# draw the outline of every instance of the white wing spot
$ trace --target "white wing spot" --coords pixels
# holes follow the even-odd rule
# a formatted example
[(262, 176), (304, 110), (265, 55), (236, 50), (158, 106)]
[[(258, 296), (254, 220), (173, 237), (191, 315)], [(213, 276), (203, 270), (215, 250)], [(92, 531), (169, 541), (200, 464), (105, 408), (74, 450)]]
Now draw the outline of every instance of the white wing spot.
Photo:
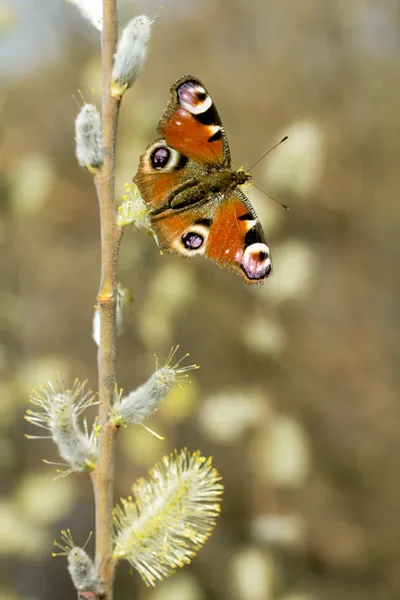
[(215, 135), (217, 132), (221, 130), (221, 126), (217, 125), (211, 125), (213, 126), (208, 126), (209, 132), (212, 134), (210, 135)]

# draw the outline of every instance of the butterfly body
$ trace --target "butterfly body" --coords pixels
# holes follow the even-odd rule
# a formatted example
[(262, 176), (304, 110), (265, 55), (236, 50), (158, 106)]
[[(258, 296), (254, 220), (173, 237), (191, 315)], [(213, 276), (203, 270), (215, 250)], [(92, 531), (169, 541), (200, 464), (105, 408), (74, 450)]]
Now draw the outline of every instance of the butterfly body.
[(261, 283), (271, 274), (272, 268), (268, 248), (256, 213), (250, 202), (238, 187), (251, 180), (251, 176), (242, 169), (232, 170), (229, 146), (221, 121), (211, 98), (200, 81), (191, 75), (187, 75), (176, 82), (171, 88), (171, 98), (158, 124), (158, 131), (163, 137), (150, 144), (140, 159), (139, 170), (134, 180), (150, 210), (151, 222), (160, 248), (173, 251), (181, 256), (191, 257), (198, 254), (206, 255), (223, 267), (227, 267), (241, 275), (246, 283)]
[(194, 177), (177, 188), (166, 197), (166, 202), (157, 208), (151, 211), (152, 217), (164, 211), (166, 207), (175, 209), (176, 210), (210, 201), (214, 195), (226, 195), (230, 193), (239, 185), (241, 185), (250, 179), (249, 175), (243, 171), (232, 171), (228, 169), (218, 171), (212, 171), (208, 174), (202, 175), (198, 178)]

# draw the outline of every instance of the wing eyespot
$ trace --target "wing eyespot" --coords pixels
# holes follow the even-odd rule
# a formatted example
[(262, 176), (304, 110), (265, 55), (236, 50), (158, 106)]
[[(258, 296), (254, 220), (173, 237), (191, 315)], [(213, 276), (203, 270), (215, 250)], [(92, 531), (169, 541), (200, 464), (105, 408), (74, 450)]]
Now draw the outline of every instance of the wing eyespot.
[(204, 255), (211, 224), (211, 220), (205, 219), (193, 223), (176, 239), (172, 245), (172, 249), (176, 251), (180, 254), (189, 257), (199, 254)]
[(251, 281), (261, 281), (271, 275), (272, 270), (272, 266), (269, 254), (269, 247), (264, 243), (253, 243), (246, 248), (243, 254), (243, 257), (240, 265), (247, 278)]
[(179, 86), (177, 90), (178, 103), (186, 110), (197, 117), (199, 115), (208, 111), (212, 105), (212, 100), (203, 87), (194, 81), (190, 80), (191, 81), (186, 81)]
[(153, 150), (150, 156), (151, 165), (155, 170), (160, 170), (166, 167), (171, 157), (171, 153), (169, 149), (165, 146), (161, 146)]
[(150, 170), (161, 171), (176, 171), (184, 168), (188, 161), (187, 157), (166, 144), (164, 140), (157, 140), (147, 149), (145, 161), (147, 162), (147, 166)]
[(204, 241), (203, 236), (198, 233), (191, 231), (184, 233), (181, 239), (182, 239), (182, 243), (188, 251), (194, 250), (196, 251), (203, 245)]

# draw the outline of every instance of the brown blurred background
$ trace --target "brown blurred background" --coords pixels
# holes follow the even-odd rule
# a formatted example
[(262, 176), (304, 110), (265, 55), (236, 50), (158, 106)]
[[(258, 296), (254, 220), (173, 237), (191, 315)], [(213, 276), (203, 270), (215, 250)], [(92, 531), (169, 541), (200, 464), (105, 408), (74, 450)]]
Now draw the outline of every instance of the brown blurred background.
[[(162, 443), (140, 427), (120, 432), (116, 497), (129, 494), (130, 485), (165, 453), (184, 446), (212, 455), (226, 485), (222, 516), (211, 539), (190, 566), (151, 591), (123, 565), (117, 573), (117, 598), (148, 600), (393, 600), (400, 598), (400, 489), (399, 324), (399, 203), (400, 9), (395, 0), (336, 0), (167, 0), (161, 12), (156, 1), (119, 1), (121, 25), (137, 13), (157, 14), (145, 69), (134, 88), (124, 97), (119, 131), (117, 186), (119, 195), (135, 173), (139, 155), (155, 135), (156, 122), (167, 101), (171, 83), (187, 71), (201, 78), (214, 98), (228, 134), (236, 165), (249, 166), (286, 133), (290, 138), (253, 171), (257, 185), (291, 206), (289, 213), (255, 190), (249, 194), (257, 207), (272, 253), (275, 275), (262, 287), (246, 288), (240, 279), (205, 260), (186, 261), (170, 254), (162, 256), (146, 233), (125, 233), (118, 280), (134, 294), (118, 349), (118, 383), (127, 391), (144, 381), (154, 370), (154, 352), (162, 361), (177, 342), (202, 368), (191, 375), (192, 384), (173, 390), (150, 425), (167, 438)], [(0, 4), (1, 121), (0, 156), (0, 490), (1, 600), (64, 600), (75, 596), (63, 558), (51, 558), (52, 542), (63, 528), (70, 527), (76, 544), (82, 544), (93, 527), (93, 502), (89, 477), (80, 474), (53, 482), (54, 468), (42, 464), (42, 458), (58, 460), (51, 441), (26, 441), (24, 432), (37, 433), (23, 418), (31, 388), (61, 373), (66, 382), (85, 377), (96, 390), (96, 348), (90, 333), (99, 276), (99, 227), (97, 201), (90, 176), (77, 167), (74, 152), (74, 120), (81, 97), (100, 103), (99, 33), (63, 0), (3, 0)]]

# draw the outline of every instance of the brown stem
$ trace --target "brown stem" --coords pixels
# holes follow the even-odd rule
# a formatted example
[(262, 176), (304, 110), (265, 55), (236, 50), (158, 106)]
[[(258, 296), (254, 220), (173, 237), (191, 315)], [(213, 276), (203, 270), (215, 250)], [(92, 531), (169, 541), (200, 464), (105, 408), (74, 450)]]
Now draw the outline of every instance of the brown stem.
[(108, 415), (113, 402), (115, 388), (116, 340), (117, 265), (121, 235), (121, 230), (115, 223), (115, 148), (120, 100), (113, 97), (109, 94), (114, 55), (117, 41), (117, 19), (116, 0), (103, 0), (102, 65), (103, 81), (102, 122), (105, 155), (103, 165), (96, 175), (95, 182), (99, 202), (101, 226), (101, 279), (98, 300), (100, 315), (100, 341), (98, 353), (99, 388), (99, 423), (101, 427), (99, 439), (99, 455), (96, 468), (92, 475), (95, 499), (96, 523), (96, 561), (99, 571), (99, 575), (105, 586), (104, 600), (112, 600), (113, 590), (114, 566), (112, 555), (112, 518), (116, 428), (108, 420)]

